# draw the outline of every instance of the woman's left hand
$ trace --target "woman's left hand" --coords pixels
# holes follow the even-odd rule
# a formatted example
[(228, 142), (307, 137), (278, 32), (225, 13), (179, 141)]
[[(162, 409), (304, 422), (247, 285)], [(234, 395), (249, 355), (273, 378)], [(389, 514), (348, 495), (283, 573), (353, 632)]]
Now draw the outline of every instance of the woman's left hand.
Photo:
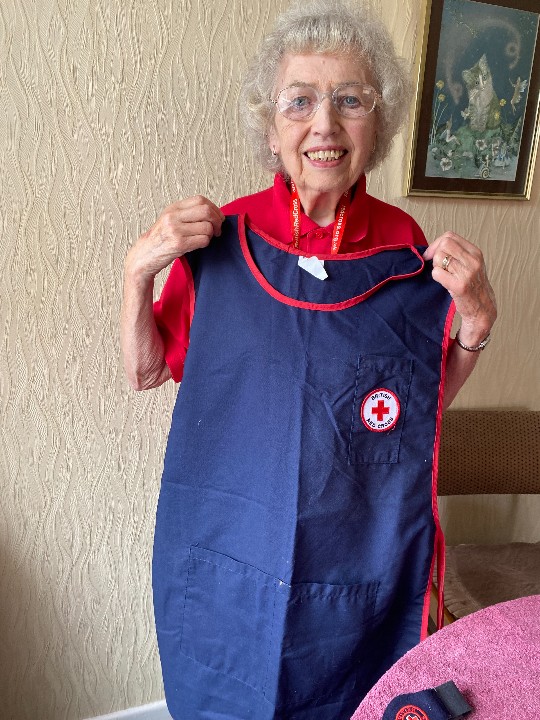
[(424, 254), (424, 259), (433, 261), (432, 277), (447, 289), (454, 300), (457, 311), (461, 317), (460, 339), (465, 345), (476, 346), (485, 339), (494, 324), (497, 314), (495, 295), (488, 279), (483, 255), (480, 249), (462, 237), (452, 232), (446, 232), (430, 245)]

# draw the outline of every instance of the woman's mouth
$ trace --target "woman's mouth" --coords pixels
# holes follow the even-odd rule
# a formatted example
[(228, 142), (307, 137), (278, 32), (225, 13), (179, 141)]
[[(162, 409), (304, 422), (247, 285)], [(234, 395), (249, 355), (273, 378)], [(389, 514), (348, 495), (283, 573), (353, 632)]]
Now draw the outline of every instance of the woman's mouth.
[(308, 151), (304, 154), (311, 160), (316, 161), (334, 161), (340, 158), (346, 154), (347, 150), (341, 150), (333, 149), (331, 150), (326, 150)]

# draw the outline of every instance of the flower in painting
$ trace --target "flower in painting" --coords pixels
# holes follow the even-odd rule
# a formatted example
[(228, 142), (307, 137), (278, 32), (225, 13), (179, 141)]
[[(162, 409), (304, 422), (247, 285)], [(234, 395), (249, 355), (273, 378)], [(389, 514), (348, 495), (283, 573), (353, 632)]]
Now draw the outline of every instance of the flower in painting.
[(446, 99), (446, 96), (442, 93), (438, 95), (438, 99), (441, 103), (442, 102)]
[(444, 87), (444, 81), (440, 80), (436, 83), (436, 87), (440, 90)]
[(476, 140), (475, 144), (477, 149), (481, 151), (485, 150), (487, 148), (487, 144), (485, 140), (482, 138), (477, 140)]
[(440, 165), (443, 171), (447, 171), (451, 168), (453, 164), (451, 160), (447, 157), (443, 157), (440, 162)]
[(502, 98), (499, 102), (500, 106), (503, 107), (506, 105), (506, 99)]

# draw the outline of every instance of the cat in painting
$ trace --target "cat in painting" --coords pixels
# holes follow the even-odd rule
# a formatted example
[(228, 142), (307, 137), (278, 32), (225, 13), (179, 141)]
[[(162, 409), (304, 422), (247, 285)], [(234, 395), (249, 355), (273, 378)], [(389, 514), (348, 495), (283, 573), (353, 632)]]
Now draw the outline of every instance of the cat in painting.
[(467, 89), (469, 102), (468, 107), (462, 112), (462, 116), (469, 121), (471, 130), (475, 132), (482, 132), (499, 127), (500, 123), (500, 105), (499, 100), (494, 90), (492, 76), (485, 53), (475, 65), (468, 69), (463, 70), (462, 75)]

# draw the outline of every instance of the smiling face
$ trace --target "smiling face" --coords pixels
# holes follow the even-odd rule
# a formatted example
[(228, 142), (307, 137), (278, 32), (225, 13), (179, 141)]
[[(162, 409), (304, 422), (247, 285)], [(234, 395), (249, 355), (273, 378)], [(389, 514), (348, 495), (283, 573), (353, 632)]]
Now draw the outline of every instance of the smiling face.
[[(310, 119), (303, 121), (289, 120), (276, 111), (273, 125), (269, 133), (269, 144), (280, 156), (285, 169), (297, 186), (304, 210), (309, 216), (311, 208), (323, 205), (333, 206), (333, 211), (343, 192), (353, 185), (363, 172), (371, 156), (376, 138), (377, 109), (360, 118), (346, 118), (339, 115), (328, 96), (322, 102), (318, 110)], [(297, 83), (312, 85), (321, 92), (331, 92), (339, 85), (358, 82), (373, 85), (373, 81), (367, 68), (357, 60), (345, 55), (323, 55), (307, 53), (295, 55), (285, 55), (281, 63), (275, 86), (274, 98), (284, 88)]]

